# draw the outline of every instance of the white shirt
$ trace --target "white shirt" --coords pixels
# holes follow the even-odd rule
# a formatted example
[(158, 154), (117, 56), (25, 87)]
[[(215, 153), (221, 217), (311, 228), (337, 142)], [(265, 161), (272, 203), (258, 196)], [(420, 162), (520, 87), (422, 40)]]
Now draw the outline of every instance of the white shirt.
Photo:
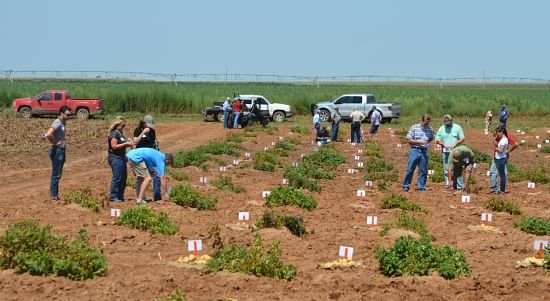
[(507, 138), (508, 137), (504, 136), (499, 140), (497, 147), (498, 149), (500, 146), (504, 146), (502, 152), (495, 151), (495, 159), (502, 159), (507, 157), (507, 152), (509, 147), (509, 143)]
[(375, 109), (371, 115), (371, 125), (380, 125), (380, 120), (381, 116), (379, 111)]
[(358, 111), (354, 111), (350, 114), (350, 118), (352, 118), (352, 121), (355, 122), (362, 121), (365, 117), (366, 116), (362, 113)]
[(315, 127), (315, 124), (320, 123), (320, 117), (318, 113), (316, 113), (313, 117), (313, 124)]

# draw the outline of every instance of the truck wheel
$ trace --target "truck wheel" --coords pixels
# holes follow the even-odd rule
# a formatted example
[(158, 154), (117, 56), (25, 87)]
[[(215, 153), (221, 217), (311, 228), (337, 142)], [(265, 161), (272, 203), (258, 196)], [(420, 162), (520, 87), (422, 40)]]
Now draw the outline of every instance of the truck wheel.
[(76, 111), (76, 115), (78, 119), (85, 120), (89, 118), (90, 116), (88, 109), (84, 108), (80, 108)]
[(275, 111), (272, 117), (273, 121), (276, 122), (283, 122), (285, 119), (285, 114), (283, 112), (279, 111), (276, 112)]
[(222, 112), (218, 113), (215, 117), (217, 121), (225, 122), (224, 121), (224, 114), (225, 113)]
[(322, 122), (326, 122), (330, 120), (330, 115), (329, 111), (325, 109), (321, 109), (319, 113), (320, 121)]
[(30, 107), (26, 106), (19, 108), (19, 112), (20, 116), (24, 118), (28, 118), (32, 117), (32, 109)]

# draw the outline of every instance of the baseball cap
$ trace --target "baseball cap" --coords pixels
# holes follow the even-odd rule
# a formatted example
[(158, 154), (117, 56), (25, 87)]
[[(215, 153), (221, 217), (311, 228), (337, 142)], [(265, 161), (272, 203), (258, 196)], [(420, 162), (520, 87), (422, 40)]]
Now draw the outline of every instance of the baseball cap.
[(444, 122), (446, 120), (452, 121), (452, 119), (451, 115), (447, 115), (449, 114), (443, 116), (443, 118)]
[(144, 118), (144, 122), (146, 123), (147, 127), (154, 128), (154, 124), (155, 124), (154, 118), (150, 115), (146, 115)]

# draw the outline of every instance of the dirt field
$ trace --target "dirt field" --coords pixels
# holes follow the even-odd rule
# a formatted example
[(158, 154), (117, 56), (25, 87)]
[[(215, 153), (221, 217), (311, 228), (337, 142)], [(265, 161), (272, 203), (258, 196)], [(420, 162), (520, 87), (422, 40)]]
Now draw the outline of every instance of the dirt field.
[[(266, 210), (261, 204), (261, 191), (273, 189), (282, 179), (282, 168), (273, 173), (257, 171), (251, 168), (228, 169), (227, 173), (233, 176), (234, 182), (247, 188), (245, 193), (222, 192), (211, 186), (199, 186), (198, 178), (205, 175), (214, 180), (219, 173), (215, 164), (206, 173), (195, 167), (179, 169), (189, 175), (189, 182), (217, 196), (220, 201), (214, 211), (199, 211), (169, 203), (149, 205), (155, 209), (168, 212), (173, 222), (179, 224), (180, 232), (174, 236), (155, 235), (111, 224), (97, 225), (99, 221), (110, 222), (109, 207), (97, 214), (76, 205), (51, 204), (48, 193), (51, 168), (47, 153), (48, 144), (39, 138), (53, 119), (0, 119), (3, 131), (0, 138), (1, 172), (0, 234), (10, 225), (25, 218), (37, 218), (43, 225), (51, 223), (56, 231), (73, 236), (82, 226), (88, 229), (93, 245), (102, 249), (107, 258), (109, 270), (107, 276), (79, 282), (60, 277), (43, 277), (15, 274), (13, 270), (0, 270), (0, 300), (148, 300), (167, 296), (178, 287), (189, 300), (223, 300), (230, 297), (239, 300), (533, 300), (550, 299), (550, 279), (542, 269), (514, 269), (516, 261), (532, 255), (533, 240), (549, 238), (526, 234), (512, 227), (512, 223), (522, 217), (498, 213), (494, 215), (494, 225), (502, 230), (503, 234), (471, 232), (467, 226), (480, 224), (481, 204), (490, 197), (486, 164), (480, 164), (475, 172), (480, 192), (471, 194), (472, 202), (469, 208), (459, 209), (460, 195), (444, 193), (443, 184), (428, 183), (428, 192), (422, 193), (413, 190), (403, 195), (430, 211), (424, 216), (437, 245), (448, 243), (465, 252), (472, 276), (448, 281), (438, 276), (388, 278), (380, 273), (374, 252), (378, 246), (389, 247), (396, 236), (382, 236), (365, 225), (366, 215), (377, 215), (380, 223), (394, 218), (395, 210), (378, 209), (381, 197), (401, 191), (399, 183), (390, 185), (387, 193), (375, 191), (369, 194), (370, 208), (354, 208), (356, 189), (365, 188), (361, 176), (346, 174), (346, 169), (354, 166), (353, 156), (358, 148), (348, 143), (339, 143), (336, 147), (346, 158), (347, 162), (339, 167), (337, 179), (321, 182), (324, 191), (312, 194), (319, 202), (318, 208), (310, 212), (292, 207), (280, 210), (304, 217), (306, 228), (313, 233), (300, 239), (284, 229), (263, 229), (258, 232), (268, 242), (281, 241), (284, 262), (297, 266), (298, 276), (290, 282), (233, 273), (203, 274), (199, 271), (172, 267), (167, 263), (187, 254), (186, 239), (205, 239), (205, 253), (209, 253), (208, 231), (213, 224), (225, 225), (236, 222), (238, 211), (250, 211), (253, 222)], [(110, 181), (111, 172), (106, 160), (108, 122), (92, 120), (83, 122), (70, 120), (68, 124), (68, 155), (60, 187), (61, 192), (89, 185), (96, 195), (106, 195)], [(186, 123), (159, 124), (157, 130), (162, 150), (174, 152), (181, 149), (188, 149), (226, 135), (220, 123)], [(548, 185), (537, 186), (535, 193), (528, 194), (526, 182), (508, 183), (509, 191), (504, 198), (515, 200), (526, 215), (550, 218)], [(398, 166), (400, 183), (404, 175), (408, 147), (397, 148), (398, 138), (391, 138), (388, 126), (384, 125), (380, 130), (379, 142), (384, 146), (385, 160)], [(337, 259), (339, 245), (354, 246), (354, 259), (367, 264), (364, 268), (332, 271), (318, 269), (316, 265)], [(547, 155), (538, 153), (535, 148), (522, 146), (511, 155), (511, 162), (520, 167), (541, 162), (548, 166), (550, 161)], [(244, 142), (244, 148), (253, 153), (262, 149), (280, 136), (288, 136), (289, 124), (284, 124), (276, 135), (261, 134)], [(467, 145), (486, 153), (490, 153), (492, 138), (477, 130), (466, 130)], [(252, 233), (235, 231), (222, 226), (221, 236), (225, 244), (249, 242)], [(284, 163), (289, 164), (299, 158), (301, 153), (312, 153), (311, 137), (301, 135), (303, 142)], [(514, 137), (536, 144), (535, 136), (547, 137), (547, 128), (539, 128)], [(121, 205), (122, 209), (136, 206), (132, 200)], [(135, 124), (129, 123), (125, 135), (130, 136)], [(133, 190), (127, 187), (127, 198), (134, 198)], [(177, 183), (170, 179), (169, 186)]]

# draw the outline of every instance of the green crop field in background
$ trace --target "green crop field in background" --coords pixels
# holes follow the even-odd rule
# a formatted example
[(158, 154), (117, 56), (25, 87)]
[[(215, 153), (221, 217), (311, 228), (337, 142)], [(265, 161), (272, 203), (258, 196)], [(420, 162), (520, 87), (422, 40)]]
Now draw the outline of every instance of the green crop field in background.
[(136, 81), (72, 80), (17, 80), (13, 81), (1, 80), (0, 85), (0, 105), (4, 108), (10, 107), (13, 98), (32, 96), (43, 90), (50, 89), (68, 89), (73, 97), (82, 98), (103, 98), (107, 113), (114, 114), (119, 112), (160, 113), (199, 113), (202, 108), (211, 105), (213, 101), (222, 101), (227, 97), (232, 97), (237, 94), (260, 94), (272, 101), (288, 104), (299, 114), (309, 114), (309, 104), (330, 100), (342, 94), (351, 93), (372, 93), (381, 101), (402, 103), (404, 116), (418, 116), (424, 113), (429, 113), (436, 116), (449, 113), (461, 117), (466, 111), (470, 117), (482, 117), (489, 108), (493, 108), (496, 117), (501, 104), (507, 104), (512, 116), (519, 115), (540, 116), (550, 114), (550, 85), (522, 84), (476, 84), (466, 85), (448, 84), (440, 86), (439, 84), (397, 84), (351, 83), (314, 85), (310, 84), (248, 83), (180, 83)]

